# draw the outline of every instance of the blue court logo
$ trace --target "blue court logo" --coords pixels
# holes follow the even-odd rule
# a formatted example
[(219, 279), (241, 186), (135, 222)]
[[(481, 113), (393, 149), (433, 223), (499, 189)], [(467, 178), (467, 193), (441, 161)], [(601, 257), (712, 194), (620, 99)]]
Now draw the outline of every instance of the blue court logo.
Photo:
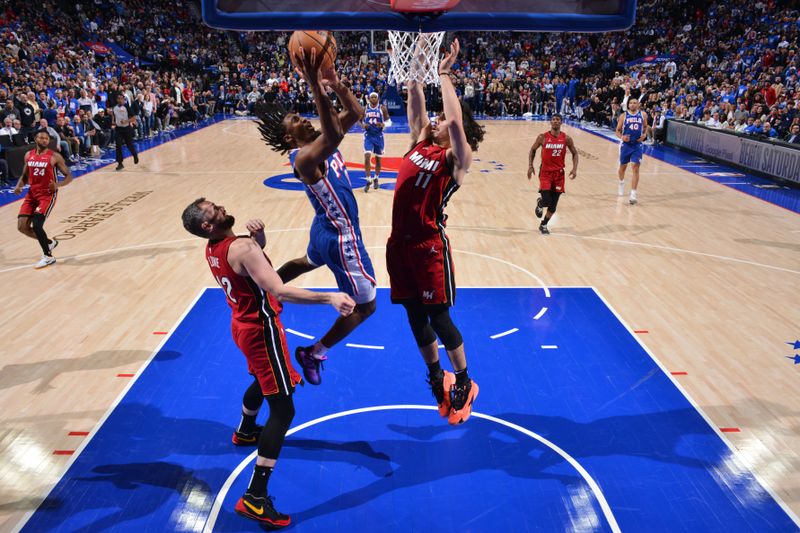
[[(795, 355), (791, 356), (786, 356), (786, 358), (788, 358), (794, 361), (794, 365), (800, 364), (800, 353), (796, 353)], [(800, 351), (800, 340), (797, 340), (793, 342), (789, 342), (785, 343), (788, 344), (793, 347), (794, 351)]]

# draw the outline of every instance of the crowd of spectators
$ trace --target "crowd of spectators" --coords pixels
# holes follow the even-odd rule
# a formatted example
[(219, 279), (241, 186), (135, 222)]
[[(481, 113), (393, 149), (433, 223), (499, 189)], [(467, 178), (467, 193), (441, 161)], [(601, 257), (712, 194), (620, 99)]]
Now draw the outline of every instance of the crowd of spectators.
[[(461, 32), (462, 53), (453, 69), (458, 94), (479, 116), (492, 117), (561, 114), (602, 125), (613, 126), (623, 109), (625, 94), (640, 98), (653, 126), (652, 133), (657, 140), (665, 118), (673, 117), (700, 122), (707, 126), (771, 138), (798, 139), (800, 10), (789, 0), (669, 0), (640, 0), (635, 26), (628, 31), (597, 34), (485, 32)], [(113, 140), (108, 105), (121, 93), (137, 119), (136, 138), (146, 138), (166, 132), (183, 123), (195, 123), (217, 112), (248, 115), (259, 100), (275, 101), (299, 112), (314, 112), (310, 93), (290, 66), (286, 52), (287, 32), (224, 32), (202, 25), (198, 3), (160, 0), (45, 0), (41, 3), (8, 0), (0, 16), (0, 140), (7, 134), (30, 136), (39, 128), (48, 127), (56, 136), (58, 146), (68, 160), (108, 147)], [(360, 99), (375, 91), (384, 96), (387, 86), (388, 55), (374, 52), (369, 32), (338, 32), (338, 74)], [(650, 65), (625, 66), (643, 56), (661, 56), (663, 61)], [(437, 90), (429, 89), (429, 108), (438, 109)], [(125, 58), (112, 47), (118, 47), (131, 55)]]

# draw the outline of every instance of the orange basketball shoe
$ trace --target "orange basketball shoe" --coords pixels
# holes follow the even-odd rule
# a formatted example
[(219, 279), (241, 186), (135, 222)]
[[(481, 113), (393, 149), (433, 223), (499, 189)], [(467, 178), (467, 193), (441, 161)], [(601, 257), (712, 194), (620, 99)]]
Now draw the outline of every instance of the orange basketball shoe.
[(429, 376), (427, 381), (437, 402), (439, 413), (441, 417), (447, 417), (450, 411), (450, 391), (455, 382), (455, 376), (452, 372), (443, 371), (437, 376)]
[(479, 389), (478, 384), (471, 380), (465, 385), (460, 387), (454, 383), (450, 390), (450, 401), (451, 409), (449, 413), (448, 420), (449, 424), (454, 425), (463, 423), (469, 419), (472, 411), (472, 404), (478, 395)]

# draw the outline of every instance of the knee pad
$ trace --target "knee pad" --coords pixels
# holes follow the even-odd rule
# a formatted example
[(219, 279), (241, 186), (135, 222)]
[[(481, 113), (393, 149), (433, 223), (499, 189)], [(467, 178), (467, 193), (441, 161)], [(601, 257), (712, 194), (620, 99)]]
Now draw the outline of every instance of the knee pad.
[(461, 333), (452, 321), (449, 312), (449, 307), (445, 305), (438, 305), (436, 306), (431, 306), (428, 310), (431, 326), (438, 336), (447, 350), (453, 350), (459, 347), (463, 343), (463, 339)]
[(423, 306), (419, 301), (412, 303), (403, 303), (406, 310), (410, 327), (417, 343), (418, 347), (428, 346), (436, 340), (436, 335), (429, 322), (428, 316)]

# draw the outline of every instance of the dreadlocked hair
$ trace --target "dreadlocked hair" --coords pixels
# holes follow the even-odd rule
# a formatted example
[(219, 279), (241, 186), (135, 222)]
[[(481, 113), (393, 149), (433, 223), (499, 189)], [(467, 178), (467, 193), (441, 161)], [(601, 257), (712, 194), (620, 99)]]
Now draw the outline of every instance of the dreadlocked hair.
[(480, 143), (483, 140), (486, 129), (475, 121), (471, 108), (466, 102), (461, 102), (462, 112), (462, 121), (466, 138), (472, 150), (477, 151)]
[(261, 102), (254, 107), (254, 113), (257, 119), (257, 126), (263, 141), (275, 151), (284, 154), (290, 151), (293, 147), (285, 139), (286, 131), (283, 122), (288, 112), (284, 107), (279, 104), (269, 104)]

